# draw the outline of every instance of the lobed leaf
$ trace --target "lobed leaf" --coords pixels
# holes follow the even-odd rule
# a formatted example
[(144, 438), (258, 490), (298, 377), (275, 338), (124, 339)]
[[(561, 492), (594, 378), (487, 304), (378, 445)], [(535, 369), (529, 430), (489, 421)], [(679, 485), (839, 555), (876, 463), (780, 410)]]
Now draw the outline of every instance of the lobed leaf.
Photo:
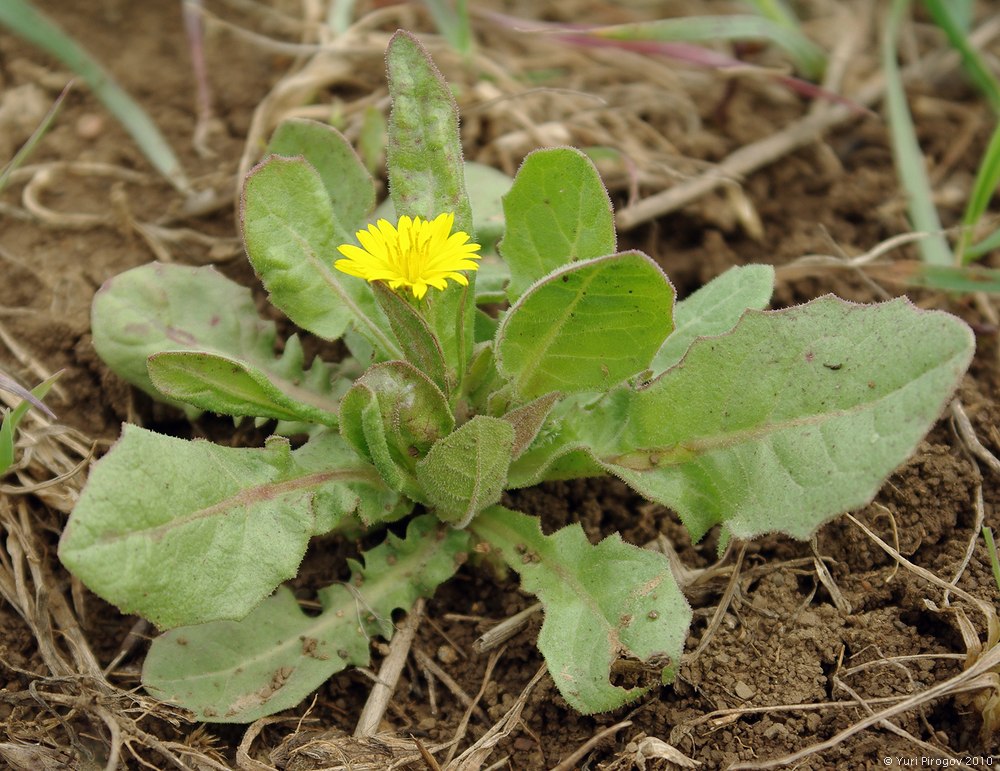
[(296, 705), (334, 674), (350, 666), (366, 666), (370, 663), (369, 640), (373, 634), (393, 635), (392, 614), (396, 609), (409, 609), (418, 596), (430, 596), (438, 585), (450, 577), (464, 560), (469, 536), (457, 530), (441, 531), (429, 515), (411, 521), (404, 540), (389, 533), (387, 541), (367, 553), (364, 566), (355, 563), (351, 582), (328, 586), (317, 593), (323, 610), (317, 616), (304, 615), (291, 591), (283, 586), (242, 621), (220, 621), (175, 629), (154, 639), (145, 660), (142, 677), (144, 686), (154, 697), (190, 709), (198, 720), (223, 723), (247, 723)]
[(338, 339), (350, 327), (356, 329), (384, 357), (397, 358), (402, 354), (389, 329), (388, 323), (376, 304), (369, 286), (365, 281), (341, 273), (333, 267), (339, 245), (354, 241), (354, 224), (348, 226), (335, 209), (321, 175), (304, 159), (270, 156), (251, 170), (244, 185), (241, 213), (243, 235), (249, 259), (270, 294), (270, 301), (301, 327), (327, 339)]
[(157, 390), (171, 398), (213, 412), (238, 416), (250, 416), (337, 426), (337, 402), (319, 398), (293, 382), (268, 374), (257, 368), (230, 357), (199, 351), (167, 351), (151, 355), (147, 363), (150, 380)]
[[(337, 388), (334, 368), (317, 361), (307, 371), (299, 340), (293, 336), (286, 343), (285, 353), (279, 357), (275, 353), (276, 325), (258, 316), (251, 292), (208, 267), (197, 268), (155, 262), (129, 270), (105, 282), (94, 298), (92, 309), (92, 332), (95, 350), (116, 374), (155, 398), (183, 408), (190, 402), (202, 409), (259, 417), (277, 417), (273, 403), (270, 409), (261, 409), (260, 399), (241, 399), (225, 379), (207, 380), (222, 358), (234, 366), (233, 381), (249, 376), (271, 384), (269, 399), (328, 414), (336, 410)], [(168, 352), (187, 355), (171, 361), (187, 363), (189, 377), (200, 380), (196, 391), (190, 379), (186, 389), (161, 371), (170, 364), (153, 364), (162, 385), (173, 394), (167, 396), (154, 385), (148, 366), (149, 358)], [(196, 360), (206, 363), (203, 369), (191, 368)]]
[[(693, 613), (676, 583), (667, 560), (662, 555), (622, 542), (617, 533), (592, 546), (578, 523), (543, 536), (538, 519), (496, 505), (481, 513), (470, 525), (476, 536), (486, 541), (521, 578), (521, 587), (535, 594), (545, 607), (545, 618), (537, 641), (557, 688), (570, 705), (584, 714), (612, 710), (639, 697), (654, 685), (669, 682), (677, 668)], [(611, 684), (610, 679), (615, 663), (623, 659), (636, 663), (650, 674), (650, 682), (629, 689)]]
[(673, 286), (651, 258), (639, 252), (627, 252), (574, 263), (551, 273), (525, 293), (506, 315), (496, 336), (497, 368), (509, 379), (518, 395), (526, 400), (553, 391), (569, 392), (606, 390), (630, 376), (646, 369), (672, 328)]
[(719, 522), (735, 537), (746, 538), (777, 531), (805, 540), (828, 518), (871, 501), (887, 475), (905, 460), (934, 422), (971, 360), (975, 342), (968, 325), (946, 313), (921, 311), (904, 298), (873, 306), (856, 305), (828, 296), (801, 306), (776, 312), (748, 311), (730, 334), (696, 340), (682, 361), (644, 388), (620, 387), (580, 419), (579, 434), (605, 468), (647, 497), (676, 509), (695, 539)]
[(611, 200), (592, 161), (578, 150), (569, 147), (538, 150), (528, 155), (517, 173), (511, 190), (502, 200), (507, 229), (498, 247), (512, 274), (506, 294), (513, 303), (535, 282), (568, 263), (613, 254), (616, 250), (616, 238)]
[(361, 504), (355, 483), (378, 489), (380, 483), (372, 468), (355, 457), (350, 465), (334, 466), (317, 463), (314, 448), (299, 462), (299, 451), (292, 453), (286, 440), (272, 438), (263, 449), (239, 449), (167, 437), (127, 424), (121, 438), (95, 467), (62, 535), (58, 552), (62, 562), (94, 592), (126, 613), (137, 613), (163, 628), (245, 616), (281, 582), (295, 576), (309, 539), (317, 531), (329, 530), (340, 518), (352, 515)]

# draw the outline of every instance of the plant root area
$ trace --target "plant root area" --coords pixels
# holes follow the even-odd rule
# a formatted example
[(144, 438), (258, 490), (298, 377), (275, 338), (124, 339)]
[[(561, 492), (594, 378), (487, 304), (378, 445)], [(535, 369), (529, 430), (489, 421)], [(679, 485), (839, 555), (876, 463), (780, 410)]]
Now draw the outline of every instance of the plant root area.
[[(38, 0), (34, 3), (98, 59), (151, 116), (178, 154), (200, 196), (185, 195), (169, 185), (84, 84), (76, 82), (47, 132), (0, 197), (0, 368), (26, 386), (63, 371), (47, 400), (57, 420), (29, 412), (18, 441), (19, 464), (0, 480), (0, 764), (17, 769), (478, 769), (870, 768), (997, 762), (998, 737), (982, 714), (1000, 686), (997, 672), (981, 668), (999, 597), (980, 527), (1000, 528), (997, 298), (917, 288), (911, 279), (919, 254), (910, 232), (882, 109), (878, 43), (887, 4), (869, 0), (797, 3), (805, 29), (831, 56), (825, 86), (851, 103), (799, 95), (780, 80), (790, 65), (773, 46), (712, 44), (752, 66), (723, 71), (640, 51), (588, 46), (525, 30), (529, 21), (611, 24), (682, 14), (731, 13), (731, 4), (708, 2), (613, 3), (594, 0), (471, 3), (475, 50), (465, 58), (444, 43), (422, 3), (358, 2), (353, 25), (337, 36), (325, 28), (326, 4), (283, 0), (189, 2), (202, 42), (191, 47), (180, 0), (158, 2)], [(480, 637), (534, 604), (513, 579), (468, 564), (424, 605), (414, 641), (373, 736), (353, 737), (389, 644), (374, 639), (372, 669), (336, 675), (298, 708), (248, 726), (203, 724), (143, 693), (138, 677), (153, 629), (97, 599), (60, 567), (57, 540), (91, 468), (129, 420), (175, 436), (208, 438), (231, 446), (259, 446), (267, 432), (207, 415), (193, 423), (130, 389), (103, 366), (90, 342), (89, 309), (95, 291), (114, 274), (155, 259), (191, 265), (211, 264), (251, 289), (285, 335), (296, 331), (272, 311), (242, 252), (237, 217), (239, 181), (279, 120), (294, 115), (332, 121), (354, 142), (388, 107), (382, 54), (397, 27), (418, 32), (452, 86), (460, 108), (466, 157), (512, 173), (531, 149), (562, 144), (593, 149), (619, 215), (620, 247), (642, 249), (658, 260), (683, 297), (731, 266), (766, 262), (778, 267), (777, 308), (831, 293), (864, 303), (906, 294), (921, 307), (943, 309), (962, 317), (977, 333), (978, 352), (952, 407), (868, 507), (830, 522), (808, 544), (773, 535), (718, 553), (718, 532), (694, 545), (672, 512), (644, 501), (615, 479), (552, 483), (509, 494), (506, 504), (540, 517), (547, 532), (578, 521), (594, 542), (612, 533), (669, 554), (696, 615), (675, 682), (612, 714), (578, 715), (559, 696), (535, 646), (542, 616), (529, 612), (495, 646)], [(918, 14), (907, 28), (901, 59), (916, 128), (945, 228), (957, 224), (996, 116), (966, 79), (942, 35)], [(72, 76), (64, 65), (8, 32), (0, 35), (0, 162), (14, 156)], [(342, 574), (357, 545), (332, 538), (315, 542), (293, 587), (304, 597)], [(1000, 55), (996, 21), (982, 2), (973, 27), (987, 55)], [(307, 338), (307, 354), (336, 355), (336, 347)], [(191, 63), (205, 62), (201, 84)]]

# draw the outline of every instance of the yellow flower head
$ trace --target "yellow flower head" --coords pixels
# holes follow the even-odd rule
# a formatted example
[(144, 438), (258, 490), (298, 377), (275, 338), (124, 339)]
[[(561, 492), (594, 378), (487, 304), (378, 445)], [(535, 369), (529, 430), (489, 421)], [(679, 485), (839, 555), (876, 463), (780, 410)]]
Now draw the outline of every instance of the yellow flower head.
[(385, 281), (391, 289), (408, 288), (417, 300), (426, 294), (428, 285), (443, 290), (449, 278), (463, 285), (468, 285), (468, 279), (459, 270), (477, 270), (479, 244), (468, 243), (470, 236), (462, 231), (451, 233), (454, 220), (454, 213), (443, 213), (431, 221), (405, 216), (400, 217), (397, 228), (384, 218), (355, 234), (363, 249), (351, 244), (340, 245), (337, 250), (347, 259), (338, 259), (334, 264), (339, 271), (370, 281)]

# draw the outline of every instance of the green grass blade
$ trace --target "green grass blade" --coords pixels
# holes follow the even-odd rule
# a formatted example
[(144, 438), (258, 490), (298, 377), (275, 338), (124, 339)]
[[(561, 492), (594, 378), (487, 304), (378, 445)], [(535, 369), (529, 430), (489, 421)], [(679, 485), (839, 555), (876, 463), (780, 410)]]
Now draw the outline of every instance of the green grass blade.
[(473, 47), (473, 41), (467, 0), (426, 0), (426, 5), (438, 30), (453, 48), (465, 56), (471, 54)]
[(995, 582), (997, 587), (1000, 591), (1000, 559), (994, 539), (991, 527), (984, 527), (982, 532), (986, 545)]
[(924, 5), (936, 24), (942, 29), (951, 44), (960, 55), (963, 66), (972, 81), (986, 97), (994, 111), (1000, 111), (1000, 85), (981, 55), (970, 43), (967, 32), (971, 10), (962, 7), (971, 4), (950, 0), (924, 0)]
[(799, 70), (812, 79), (821, 76), (826, 64), (825, 52), (795, 28), (759, 16), (747, 15), (732, 15), (727, 16), (696, 16), (665, 19), (599, 28), (589, 32), (602, 37), (623, 40), (653, 40), (662, 42), (724, 40), (763, 39), (780, 46), (791, 56)]
[(1000, 248), (1000, 229), (997, 229), (977, 243), (966, 248), (963, 253), (963, 259), (967, 262), (971, 262), (976, 260), (994, 250)]
[(750, 0), (749, 4), (752, 5), (758, 14), (782, 26), (792, 29), (798, 30), (798, 21), (794, 14), (784, 0)]
[(0, 173), (0, 193), (4, 190), (12, 173), (25, 162), (34, 150), (38, 143), (47, 131), (73, 85), (71, 80), (65, 87), (31, 135)]
[(942, 233), (942, 227), (932, 199), (931, 189), (922, 152), (919, 146), (896, 57), (897, 42), (903, 18), (909, 8), (910, 0), (893, 0), (883, 34), (882, 47), (883, 70), (886, 83), (886, 104), (894, 157), (900, 180), (908, 198), (908, 210), (913, 228), (928, 235), (918, 242), (923, 261), (935, 265), (948, 265), (952, 263), (951, 251)]
[(1000, 124), (998, 124), (993, 133), (978, 170), (962, 221), (962, 231), (955, 253), (956, 263), (967, 264), (983, 254), (969, 249), (969, 243), (973, 235), (973, 229), (981, 220), (1000, 182)]
[(41, 48), (75, 72), (88, 84), (95, 94), (133, 137), (152, 165), (159, 171), (181, 192), (188, 193), (192, 191), (192, 187), (175, 155), (166, 140), (146, 113), (113, 79), (109, 73), (71, 38), (25, 0), (1, 0), (0, 5), (0, 24), (7, 27), (27, 41)]

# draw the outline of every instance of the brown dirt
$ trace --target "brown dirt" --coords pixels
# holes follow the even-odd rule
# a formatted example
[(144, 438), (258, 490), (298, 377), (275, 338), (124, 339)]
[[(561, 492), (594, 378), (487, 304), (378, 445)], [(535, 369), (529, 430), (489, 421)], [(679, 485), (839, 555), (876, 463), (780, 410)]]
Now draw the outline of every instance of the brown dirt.
[[(418, 664), (406, 669), (385, 719), (382, 741), (351, 748), (337, 730), (351, 734), (371, 685), (359, 672), (338, 676), (318, 691), (315, 700), (251, 734), (246, 755), (237, 753), (245, 727), (194, 724), (127, 691), (137, 686), (146, 629), (103, 684), (98, 671), (114, 659), (135, 624), (73, 583), (55, 559), (55, 542), (87, 471), (42, 490), (32, 484), (55, 475), (47, 454), (78, 461), (115, 438), (125, 418), (179, 435), (208, 435), (235, 444), (258, 440), (222, 421), (202, 420), (193, 426), (125, 388), (97, 359), (89, 338), (90, 297), (105, 279), (157, 256), (136, 223), (159, 222), (179, 237), (156, 244), (178, 263), (219, 263), (226, 274), (261, 292), (236, 243), (231, 198), (254, 110), (296, 62), (209, 24), (205, 48), (218, 119), (208, 141), (215, 155), (201, 159), (192, 146), (197, 101), (178, 3), (36, 1), (101, 60), (161, 126), (200, 188), (214, 189), (221, 206), (202, 216), (183, 216), (183, 198), (157, 177), (130, 139), (83, 86), (75, 89), (29, 163), (96, 162), (141, 173), (142, 181), (59, 172), (40, 200), (58, 213), (102, 214), (104, 221), (76, 226), (63, 216), (46, 223), (22, 207), (23, 178), (2, 195), (0, 250), (4, 290), (0, 313), (0, 368), (28, 384), (64, 369), (50, 402), (65, 430), (28, 429), (36, 459), (1, 488), (6, 550), (0, 558), (0, 724), (7, 737), (0, 754), (14, 768), (102, 768), (113, 745), (110, 726), (126, 727), (121, 767), (167, 767), (170, 754), (199, 769), (213, 756), (222, 767), (314, 769), (352, 748), (386, 769), (412, 736), (429, 746), (452, 739), (464, 708), (450, 690)], [(581, 717), (567, 707), (546, 676), (530, 694), (520, 721), (486, 763), (509, 769), (550, 769), (606, 728), (618, 726), (565, 768), (618, 769), (675, 767), (662, 759), (641, 761), (643, 737), (661, 738), (707, 769), (776, 758), (829, 739), (893, 699), (918, 692), (962, 672), (967, 649), (957, 612), (943, 609), (943, 591), (895, 562), (852, 522), (842, 518), (821, 529), (813, 546), (773, 536), (747, 544), (731, 601), (703, 649), (695, 655), (730, 580), (735, 556), (688, 590), (696, 614), (678, 681), (617, 714)], [(645, 197), (709, 167), (744, 145), (775, 134), (803, 116), (812, 106), (769, 81), (699, 70), (634, 54), (574, 50), (481, 20), (475, 23), (483, 77), (441, 45), (432, 50), (460, 101), (467, 155), (512, 172), (525, 153), (540, 144), (616, 145), (633, 163), (601, 165), (619, 209), (631, 202), (630, 183)], [(735, 263), (765, 262), (783, 266), (806, 254), (857, 255), (908, 229), (883, 122), (875, 115), (855, 118), (747, 178), (622, 235), (625, 245), (645, 249), (663, 265), (683, 296)], [(976, 493), (981, 485), (986, 524), (1000, 530), (998, 479), (971, 459), (950, 423), (944, 420), (858, 517), (913, 562), (949, 582), (961, 567), (970, 539), (977, 543), (957, 586), (995, 606), (999, 597), (976, 525)], [(514, 581), (466, 568), (431, 600), (416, 644), (469, 695), (483, 692), (463, 745), (479, 737), (508, 710), (542, 663), (534, 646), (538, 617), (508, 643), (485, 685), (487, 657), (471, 650), (479, 633), (532, 603)], [(546, 530), (579, 521), (593, 541), (615, 531), (639, 545), (665, 534), (689, 569), (715, 564), (715, 538), (693, 545), (670, 511), (644, 502), (616, 480), (546, 484), (511, 496), (511, 505), (542, 517)], [(929, 759), (934, 751), (981, 760), (996, 750), (969, 695), (947, 694), (798, 762), (796, 768), (883, 767), (886, 758)], [(915, 116), (948, 224), (953, 224), (991, 128), (990, 110), (949, 68), (914, 83)], [(367, 103), (384, 107), (381, 49), (394, 28), (431, 29), (421, 8), (376, 3), (381, 20), (345, 71), (284, 109), (313, 105), (313, 115), (340, 114), (351, 136)], [(0, 160), (11, 156), (69, 77), (60, 65), (14, 37), (0, 36)], [(911, 295), (923, 305), (951, 309), (980, 331), (979, 354), (959, 393), (981, 442), (1000, 452), (996, 302), (924, 292)], [(776, 304), (799, 302), (832, 291), (850, 299), (873, 300), (902, 288), (876, 286), (859, 274), (816, 270), (780, 281)], [(295, 41), (300, 4), (276, 0), (261, 7), (208, 2), (211, 11), (264, 35)], [(590, 0), (506, 8), (536, 18), (614, 22), (657, 14)], [(872, 18), (874, 3), (816, 0), (805, 11), (823, 44), (834, 45), (845, 7), (853, 19)], [(848, 69), (845, 93), (878, 67), (873, 32)], [(922, 25), (915, 37), (924, 56), (944, 45)], [(745, 52), (761, 65), (781, 64), (774, 52)], [(536, 84), (564, 89), (501, 99)], [(813, 555), (822, 556), (832, 580), (821, 582)], [(982, 636), (981, 619), (966, 605), (970, 621)]]

